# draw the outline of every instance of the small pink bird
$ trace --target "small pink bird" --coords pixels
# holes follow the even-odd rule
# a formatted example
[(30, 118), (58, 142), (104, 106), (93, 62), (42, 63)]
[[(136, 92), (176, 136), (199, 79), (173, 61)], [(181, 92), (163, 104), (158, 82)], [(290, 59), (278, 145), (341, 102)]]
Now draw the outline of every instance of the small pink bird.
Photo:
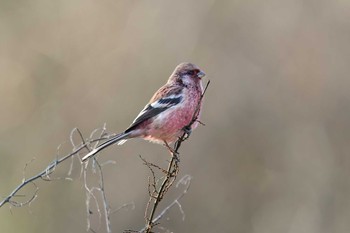
[[(115, 143), (122, 144), (128, 139), (133, 138), (142, 138), (151, 142), (168, 144), (177, 140), (184, 132), (184, 128), (190, 124), (193, 117), (199, 104), (203, 90), (201, 79), (206, 74), (192, 63), (182, 63), (177, 66), (165, 85), (160, 88), (153, 96), (149, 102), (139, 114), (129, 127), (123, 132), (109, 139), (90, 152), (82, 158), (83, 162), (105, 148)], [(198, 121), (192, 124), (191, 130), (197, 127)], [(201, 113), (198, 110), (196, 118)]]

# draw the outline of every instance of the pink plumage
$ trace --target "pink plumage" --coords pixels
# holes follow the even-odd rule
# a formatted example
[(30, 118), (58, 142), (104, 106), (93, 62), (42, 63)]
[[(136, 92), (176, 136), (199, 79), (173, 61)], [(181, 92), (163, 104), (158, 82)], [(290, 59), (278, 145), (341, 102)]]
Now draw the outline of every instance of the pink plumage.
[[(139, 114), (130, 126), (123, 132), (109, 139), (83, 157), (83, 162), (103, 149), (115, 143), (122, 144), (128, 139), (133, 138), (142, 138), (149, 141), (157, 143), (163, 143), (167, 144), (175, 141), (182, 135), (185, 126), (189, 125), (195, 113), (201, 97), (203, 90), (201, 79), (206, 74), (192, 63), (182, 63), (177, 66), (165, 85), (160, 88), (153, 96), (149, 102)], [(196, 122), (192, 125), (192, 129), (197, 127), (198, 123)], [(196, 117), (199, 117), (200, 111), (198, 111)]]

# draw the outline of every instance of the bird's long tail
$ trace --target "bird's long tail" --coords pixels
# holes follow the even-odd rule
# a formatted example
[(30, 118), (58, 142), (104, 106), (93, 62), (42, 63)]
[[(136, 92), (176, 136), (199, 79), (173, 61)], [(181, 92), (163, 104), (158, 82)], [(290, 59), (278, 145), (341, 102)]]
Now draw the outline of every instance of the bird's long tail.
[(93, 156), (100, 151), (109, 146), (115, 143), (120, 142), (117, 144), (121, 144), (125, 142), (128, 137), (129, 137), (130, 133), (123, 133), (116, 135), (106, 141), (100, 145), (96, 148), (91, 151), (86, 155), (82, 158), (82, 162), (84, 162), (89, 158)]

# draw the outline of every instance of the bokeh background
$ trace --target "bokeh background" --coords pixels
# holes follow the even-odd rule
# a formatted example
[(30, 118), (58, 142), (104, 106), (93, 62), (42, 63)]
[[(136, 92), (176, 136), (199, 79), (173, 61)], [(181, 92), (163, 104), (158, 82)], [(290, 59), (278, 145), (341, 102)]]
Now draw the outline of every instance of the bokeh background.
[[(59, 144), (61, 156), (71, 151), (69, 136), (71, 130), (77, 126), (87, 138), (90, 132), (106, 123), (109, 132), (118, 132), (127, 127), (151, 96), (166, 80), (176, 65), (184, 61), (194, 62), (206, 72), (211, 84), (205, 98), (202, 120), (206, 125), (197, 129), (181, 149), (181, 176), (188, 174), (193, 177), (191, 188), (181, 202), (186, 216), (183, 222), (181, 213), (175, 206), (160, 225), (170, 232), (320, 233), (325, 232), (350, 232), (350, 77), (350, 0), (245, 1), (241, 0), (217, 1), (107, 0), (103, 1), (85, 0), (32, 0), (1, 0), (0, 7), (0, 196), (6, 196), (22, 179), (24, 166), (26, 177), (36, 174), (55, 158)], [(61, 179), (51, 182), (36, 182), (40, 189), (37, 198), (30, 206), (10, 209), (8, 205), (0, 209), (0, 232), (86, 232), (85, 195), (78, 162), (73, 164), (72, 181)], [(109, 148), (101, 154), (101, 161), (115, 160), (117, 164), (104, 167), (107, 197), (113, 209), (132, 201), (136, 207), (121, 210), (111, 216), (113, 233), (126, 229), (141, 229), (144, 223), (143, 214), (148, 199), (147, 178), (150, 174), (138, 155), (165, 167), (168, 154), (163, 147), (133, 139), (122, 146)], [(66, 178), (70, 161), (55, 171), (54, 178)], [(174, 188), (163, 202), (162, 208), (172, 201), (181, 191)], [(29, 186), (19, 194), (30, 194), (34, 188)], [(167, 230), (156, 228), (159, 233)], [(105, 232), (103, 226), (97, 232)], [(92, 224), (99, 225), (95, 218)]]

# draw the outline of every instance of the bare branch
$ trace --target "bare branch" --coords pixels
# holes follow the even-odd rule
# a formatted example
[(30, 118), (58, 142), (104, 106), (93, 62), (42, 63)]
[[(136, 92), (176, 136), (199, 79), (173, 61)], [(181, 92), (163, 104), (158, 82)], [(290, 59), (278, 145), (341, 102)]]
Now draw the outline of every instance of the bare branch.
[[(178, 182), (176, 186), (177, 189), (181, 183), (182, 184), (186, 186), (183, 191), (175, 200), (162, 210), (160, 214), (154, 218), (152, 222), (155, 223), (157, 223), (170, 209), (176, 205), (178, 205), (179, 208), (182, 215), (182, 219), (184, 222), (185, 218), (185, 214), (180, 203), (180, 201), (184, 195), (188, 192), (191, 183), (192, 177), (188, 175), (183, 176)], [(144, 232), (146, 231), (146, 227), (142, 229), (138, 232)]]
[[(87, 181), (87, 167), (88, 163), (86, 163), (84, 171), (83, 169), (84, 179), (84, 185), (86, 192), (86, 199), (87, 221), (87, 230), (94, 231), (91, 226), (90, 219), (91, 214), (90, 207), (90, 202), (91, 196), (95, 200), (95, 204), (99, 215), (99, 226), (101, 226), (101, 221), (102, 217), (101, 208), (98, 203), (97, 199), (93, 192), (95, 190), (100, 193), (103, 205), (103, 215), (105, 219), (106, 229), (107, 232), (110, 233), (112, 232), (110, 220), (111, 210), (107, 200), (104, 184), (104, 177), (102, 169), (103, 166), (109, 164), (114, 164), (116, 161), (108, 161), (102, 164), (101, 165), (95, 156), (92, 161), (92, 168), (94, 172), (97, 172), (99, 179), (98, 183), (99, 187), (89, 187)], [(101, 132), (100, 137), (103, 137), (105, 135), (106, 127), (105, 123)], [(96, 130), (89, 136), (91, 137), (98, 131)], [(94, 148), (97, 146), (98, 142), (94, 144)]]
[[(72, 143), (74, 147), (72, 152), (60, 158), (56, 157), (56, 159), (51, 162), (47, 167), (37, 174), (29, 178), (24, 177), (21, 183), (7, 196), (0, 202), (0, 207), (4, 206), (7, 202), (13, 206), (18, 207), (28, 204), (35, 199), (38, 191), (38, 187), (37, 186), (32, 197), (28, 200), (24, 202), (17, 202), (12, 199), (17, 196), (16, 194), (22, 189), (30, 183), (34, 183), (35, 180), (41, 179), (46, 181), (51, 180), (49, 175), (52, 174), (57, 166), (68, 159), (76, 155), (84, 149), (89, 149), (89, 145), (94, 142), (99, 142), (107, 137), (101, 137), (96, 139), (92, 139), (85, 141), (79, 129), (76, 128), (71, 131), (71, 142), (73, 142), (72, 138), (74, 133), (78, 132), (82, 141), (79, 146), (76, 146)], [(28, 165), (26, 164), (24, 170), (24, 174)]]

